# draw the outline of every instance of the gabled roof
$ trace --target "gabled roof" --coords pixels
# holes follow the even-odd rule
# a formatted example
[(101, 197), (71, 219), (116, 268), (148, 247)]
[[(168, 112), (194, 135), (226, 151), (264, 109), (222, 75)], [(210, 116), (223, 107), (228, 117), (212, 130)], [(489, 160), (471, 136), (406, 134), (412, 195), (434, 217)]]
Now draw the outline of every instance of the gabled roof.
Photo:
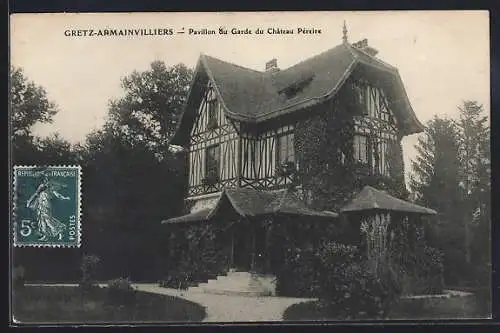
[(341, 209), (341, 212), (354, 212), (376, 210), (380, 210), (400, 212), (423, 214), (424, 215), (435, 215), (436, 211), (425, 207), (396, 198), (382, 191), (380, 191), (370, 186), (365, 186), (363, 189), (354, 199)]
[(325, 218), (335, 218), (339, 216), (336, 213), (327, 211), (318, 211), (307, 208), (295, 195), (285, 192), (274, 192), (257, 190), (250, 188), (225, 188), (222, 192), (213, 209), (206, 209), (193, 213), (163, 221), (162, 223), (167, 224), (185, 222), (206, 221), (215, 216), (222, 209), (228, 208), (234, 211), (241, 217), (250, 217), (268, 215), (276, 215), (281, 214), (285, 215), (306, 216)]
[[(179, 130), (183, 131), (190, 127), (189, 121), (193, 116), (185, 113), (195, 112), (192, 100), (196, 96), (195, 82), (202, 77), (207, 78), (213, 83), (222, 103), (226, 116), (233, 119), (246, 122), (257, 123), (319, 103), (335, 96), (345, 81), (356, 68), (363, 66), (369, 68), (375, 73), (390, 79), (392, 86), (388, 93), (395, 102), (394, 106), (396, 114), (405, 126), (403, 134), (410, 134), (419, 132), (423, 130), (423, 126), (416, 117), (404, 88), (401, 78), (396, 68), (365, 52), (347, 43), (343, 43), (335, 47), (301, 62), (286, 69), (273, 72), (264, 72), (246, 68), (202, 54), (199, 59), (185, 111), (181, 120)], [(305, 80), (309, 80), (307, 84), (291, 98), (282, 93), (285, 88)], [(175, 137), (172, 143), (177, 144), (179, 138)]]

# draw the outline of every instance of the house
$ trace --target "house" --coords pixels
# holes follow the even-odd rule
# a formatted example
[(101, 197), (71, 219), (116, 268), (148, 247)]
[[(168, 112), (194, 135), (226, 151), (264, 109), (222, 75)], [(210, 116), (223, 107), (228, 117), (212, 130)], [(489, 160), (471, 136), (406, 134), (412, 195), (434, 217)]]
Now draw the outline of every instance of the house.
[[(313, 189), (306, 184), (307, 175), (312, 173), (311, 164), (305, 156), (316, 150), (317, 169), (327, 169), (334, 165), (362, 165), (372, 174), (395, 178), (394, 171), (402, 175), (402, 163), (395, 168), (390, 162), (394, 147), (402, 160), (401, 140), (404, 136), (423, 131), (423, 127), (411, 106), (398, 70), (377, 57), (377, 52), (366, 39), (350, 44), (344, 27), (343, 41), (339, 45), (286, 69), (279, 69), (277, 58), (266, 62), (263, 72), (247, 68), (202, 54), (198, 61), (184, 112), (171, 144), (184, 147), (188, 166), (187, 215), (165, 221), (168, 225), (209, 220), (219, 213), (218, 220), (253, 219), (266, 219), (269, 215), (278, 214), (322, 220), (333, 220), (342, 212), (313, 209), (306, 197), (311, 198)], [(260, 253), (265, 232), (253, 226), (245, 228), (242, 222), (238, 232), (231, 237), (230, 265), (243, 270), (252, 270)], [(418, 214), (434, 214), (431, 210), (394, 198), (370, 187), (358, 200), (364, 204), (352, 203), (343, 212), (362, 211), (403, 207), (403, 211)], [(322, 126), (327, 145), (315, 144), (311, 137), (318, 138), (318, 128), (312, 126), (314, 119), (326, 119), (326, 126)], [(389, 223), (389, 214), (374, 214), (379, 222)], [(347, 141), (338, 135), (349, 128), (353, 136)], [(375, 197), (384, 198), (385, 207), (377, 207)], [(348, 120), (339, 129), (339, 115)], [(323, 150), (336, 144), (334, 151)], [(292, 196), (289, 192), (290, 188), (296, 190)], [(393, 199), (395, 204), (387, 203)]]

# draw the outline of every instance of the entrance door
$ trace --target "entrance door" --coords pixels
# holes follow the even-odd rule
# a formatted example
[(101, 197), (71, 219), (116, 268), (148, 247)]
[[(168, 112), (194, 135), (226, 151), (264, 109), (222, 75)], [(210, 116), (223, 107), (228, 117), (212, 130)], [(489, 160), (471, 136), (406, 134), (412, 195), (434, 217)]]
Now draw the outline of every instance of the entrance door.
[(234, 241), (233, 246), (234, 260), (233, 265), (236, 270), (241, 271), (248, 271), (251, 269), (252, 247), (252, 240), (253, 242), (252, 235), (250, 228), (242, 223), (235, 228), (234, 233)]

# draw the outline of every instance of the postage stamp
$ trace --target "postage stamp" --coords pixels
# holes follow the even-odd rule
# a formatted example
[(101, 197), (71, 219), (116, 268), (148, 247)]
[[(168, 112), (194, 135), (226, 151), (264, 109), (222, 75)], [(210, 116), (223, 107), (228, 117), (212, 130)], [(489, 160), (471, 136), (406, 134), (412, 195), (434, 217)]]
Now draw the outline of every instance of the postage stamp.
[(80, 247), (81, 237), (81, 166), (14, 166), (14, 210), (13, 223), (14, 247)]

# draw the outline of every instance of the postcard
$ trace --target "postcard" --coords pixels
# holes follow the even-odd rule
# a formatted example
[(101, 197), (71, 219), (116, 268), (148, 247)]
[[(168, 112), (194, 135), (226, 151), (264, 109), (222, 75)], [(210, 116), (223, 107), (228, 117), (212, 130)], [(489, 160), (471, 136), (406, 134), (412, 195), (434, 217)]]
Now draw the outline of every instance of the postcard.
[(491, 200), (489, 12), (485, 11), (397, 11), (325, 12), (105, 13), (12, 14), (10, 18), (11, 250), (11, 325), (146, 324), (340, 322), (399, 320), (491, 318)]

